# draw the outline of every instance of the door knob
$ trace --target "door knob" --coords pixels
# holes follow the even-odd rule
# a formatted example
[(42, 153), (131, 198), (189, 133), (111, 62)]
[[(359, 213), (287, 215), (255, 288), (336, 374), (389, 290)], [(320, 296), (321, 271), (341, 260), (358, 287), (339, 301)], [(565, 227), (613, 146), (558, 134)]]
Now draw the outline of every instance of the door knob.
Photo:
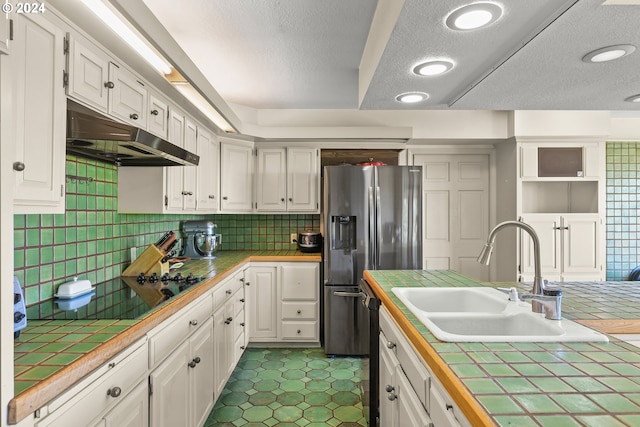
[(113, 89), (115, 85), (114, 84), (113, 82), (109, 81), (108, 81), (104, 83), (104, 86), (109, 89)]
[(155, 109), (151, 111), (150, 114), (156, 116), (160, 113), (157, 111), (159, 110)]
[(115, 386), (117, 387), (115, 387), (108, 389), (107, 394), (109, 396), (116, 398), (120, 396), (122, 390), (120, 389), (122, 388)]
[(134, 113), (133, 112), (130, 116), (131, 119), (134, 120), (138, 120), (139, 117), (138, 114)]

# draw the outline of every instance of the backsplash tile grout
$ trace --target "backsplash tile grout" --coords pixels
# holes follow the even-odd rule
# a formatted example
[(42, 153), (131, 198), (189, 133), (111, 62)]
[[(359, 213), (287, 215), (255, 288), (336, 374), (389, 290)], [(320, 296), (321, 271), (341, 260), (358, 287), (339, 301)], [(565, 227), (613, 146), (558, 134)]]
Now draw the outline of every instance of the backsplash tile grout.
[(173, 230), (179, 233), (181, 221), (209, 219), (218, 225), (217, 232), (223, 235), (221, 250), (269, 250), (296, 249), (290, 242), (290, 234), (309, 228), (319, 230), (319, 215), (241, 215), (219, 214), (212, 215), (178, 214), (134, 214), (117, 212), (117, 166), (92, 160), (67, 155), (66, 174), (94, 179), (89, 182), (68, 180), (66, 191), (66, 214), (14, 215), (14, 272), (24, 287), (29, 318), (49, 318), (52, 313), (41, 313), (38, 307), (46, 307), (37, 303), (52, 299), (59, 285), (76, 277), (85, 278), (96, 284), (118, 277), (130, 262), (130, 248), (134, 246), (141, 250), (158, 239), (164, 231)]

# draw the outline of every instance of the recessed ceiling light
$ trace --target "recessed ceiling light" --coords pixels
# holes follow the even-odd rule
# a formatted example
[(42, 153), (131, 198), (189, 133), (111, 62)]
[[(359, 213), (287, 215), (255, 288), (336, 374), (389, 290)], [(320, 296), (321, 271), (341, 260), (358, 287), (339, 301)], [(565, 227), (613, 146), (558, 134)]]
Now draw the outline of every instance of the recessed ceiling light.
[(640, 103), (640, 94), (638, 94), (629, 97), (625, 99), (625, 101), (635, 103)]
[(446, 24), (450, 29), (465, 31), (480, 28), (491, 24), (499, 19), (502, 15), (503, 10), (499, 4), (487, 2), (478, 2), (460, 7), (449, 14), (446, 19)]
[(593, 63), (605, 62), (614, 60), (630, 54), (634, 52), (636, 48), (632, 45), (625, 44), (621, 44), (602, 48), (595, 50), (585, 55), (582, 59), (584, 62)]
[(413, 72), (418, 75), (425, 76), (429, 76), (438, 75), (446, 72), (453, 68), (453, 63), (449, 61), (441, 60), (434, 60), (422, 63), (418, 65), (413, 68)]
[(421, 92), (409, 92), (398, 95), (395, 99), (399, 102), (406, 103), (415, 103), (423, 101), (428, 99), (429, 95), (425, 93)]

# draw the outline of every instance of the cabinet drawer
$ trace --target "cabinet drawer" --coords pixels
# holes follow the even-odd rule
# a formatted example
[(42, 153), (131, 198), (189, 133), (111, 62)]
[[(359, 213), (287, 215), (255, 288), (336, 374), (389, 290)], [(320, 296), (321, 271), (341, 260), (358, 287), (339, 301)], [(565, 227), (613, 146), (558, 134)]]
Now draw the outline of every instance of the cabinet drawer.
[(317, 320), (317, 302), (282, 302), (282, 320)]
[(214, 306), (214, 311), (216, 311), (221, 307), (228, 301), (232, 299), (233, 295), (238, 291), (243, 288), (243, 282), (244, 272), (242, 271), (237, 273), (231, 277), (220, 283), (214, 288), (213, 296), (214, 300), (213, 304)]
[(460, 410), (458, 408), (449, 397), (447, 393), (442, 389), (440, 385), (433, 382), (430, 389), (431, 399), (431, 405), (430, 414), (433, 421), (434, 425), (446, 427), (461, 427), (456, 414), (460, 414)]
[(212, 314), (212, 295), (209, 293), (183, 309), (183, 313), (176, 319), (169, 319), (157, 327), (151, 332), (149, 342), (149, 367), (152, 368), (166, 357), (170, 353), (200, 325), (202, 325)]
[(50, 415), (35, 425), (39, 427), (65, 427), (73, 425), (88, 425), (100, 415), (120, 402), (139, 383), (140, 379), (147, 375), (148, 351), (147, 345), (142, 345), (124, 359), (118, 360), (118, 356), (107, 364), (110, 368), (106, 373), (87, 385), (83, 385), (74, 389), (77, 394), (67, 401), (64, 395), (49, 405)]
[(286, 340), (318, 340), (317, 326), (317, 322), (282, 322), (282, 338)]

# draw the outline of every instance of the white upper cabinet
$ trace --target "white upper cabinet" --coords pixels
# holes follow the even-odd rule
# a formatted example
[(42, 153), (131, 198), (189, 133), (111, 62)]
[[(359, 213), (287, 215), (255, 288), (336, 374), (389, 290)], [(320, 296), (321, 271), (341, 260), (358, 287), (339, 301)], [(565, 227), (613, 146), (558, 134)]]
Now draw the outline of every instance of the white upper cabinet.
[(199, 127), (197, 137), (197, 154), (201, 157), (197, 168), (196, 203), (196, 211), (204, 213), (214, 213), (218, 211), (219, 195), (219, 143), (212, 134), (203, 128)]
[(162, 98), (153, 91), (149, 89), (148, 104), (148, 131), (153, 134), (166, 140), (168, 133), (168, 127), (169, 107), (167, 101)]
[(286, 148), (258, 148), (257, 153), (256, 182), (256, 207), (257, 211), (283, 212), (287, 210), (286, 193), (287, 187), (286, 170), (287, 172), (286, 160)]
[(319, 206), (318, 196), (319, 192), (319, 152), (318, 148), (293, 147), (286, 148), (258, 148), (257, 153), (256, 188), (256, 210), (260, 212), (318, 212)]
[[(169, 212), (180, 212), (183, 208), (184, 191), (184, 167), (180, 166), (164, 167), (166, 174), (166, 197), (167, 203), (166, 210)], [(171, 108), (169, 119), (169, 136), (168, 141), (180, 147), (184, 147), (185, 135), (185, 118), (183, 112), (176, 108)]]
[[(182, 193), (184, 197), (183, 202), (183, 211), (192, 211), (196, 209), (196, 177), (197, 167), (193, 166), (177, 167), (183, 170), (183, 188)], [(185, 118), (184, 148), (188, 151), (194, 154), (197, 150), (197, 124), (186, 116)]]
[(108, 87), (109, 77), (108, 75), (110, 58), (98, 48), (92, 45), (88, 41), (72, 36), (68, 36), (69, 40), (69, 81), (67, 89), (68, 95), (101, 112), (107, 112), (108, 106)]
[(595, 142), (580, 143), (562, 142), (549, 142), (547, 143), (522, 143), (520, 149), (520, 170), (522, 179), (557, 180), (586, 180), (590, 179), (597, 180), (601, 174), (601, 164), (599, 144)]
[(15, 178), (14, 213), (63, 213), (65, 209), (64, 198), (66, 118), (66, 100), (63, 83), (63, 76), (65, 64), (64, 49), (64, 32), (57, 26), (40, 15), (15, 15), (14, 24), (14, 33), (11, 54), (2, 59), (2, 73), (12, 77), (11, 84), (3, 87), (3, 96), (10, 96), (15, 100), (10, 115), (13, 122), (15, 156), (12, 160)]
[(125, 68), (112, 62), (109, 65), (109, 82), (107, 82), (107, 87), (110, 91), (108, 99), (109, 113), (123, 121), (146, 129), (148, 103), (147, 99), (148, 93), (144, 83)]
[(307, 148), (291, 147), (287, 149), (287, 195), (288, 211), (305, 212), (319, 212), (319, 170), (320, 166), (319, 151), (317, 148)]
[(9, 51), (10, 24), (9, 15), (6, 13), (0, 13), (0, 53), (8, 53)]
[(222, 198), (220, 207), (222, 212), (252, 212), (253, 172), (253, 168), (254, 160), (252, 155), (253, 151), (252, 147), (240, 141), (221, 141), (221, 194)]

